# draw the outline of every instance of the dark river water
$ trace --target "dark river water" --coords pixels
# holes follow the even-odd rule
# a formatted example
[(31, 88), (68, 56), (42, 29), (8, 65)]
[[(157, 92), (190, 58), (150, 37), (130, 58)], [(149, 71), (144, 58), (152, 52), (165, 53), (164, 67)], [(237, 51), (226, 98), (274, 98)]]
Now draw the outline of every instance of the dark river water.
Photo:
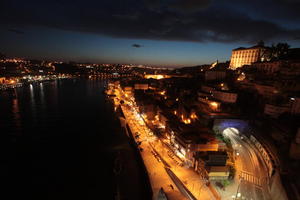
[[(141, 177), (141, 168), (135, 159), (134, 151), (121, 129), (110, 104), (102, 93), (106, 80), (71, 80), (61, 80), (45, 83), (37, 83), (17, 89), (17, 98), (11, 98), (7, 92), (0, 91), (0, 175), (1, 180), (0, 199), (56, 199), (115, 199), (117, 183), (120, 183), (120, 192), (122, 199), (144, 199), (144, 181)], [(114, 159), (118, 151), (122, 152), (123, 170), (120, 177), (117, 179), (113, 171)]]

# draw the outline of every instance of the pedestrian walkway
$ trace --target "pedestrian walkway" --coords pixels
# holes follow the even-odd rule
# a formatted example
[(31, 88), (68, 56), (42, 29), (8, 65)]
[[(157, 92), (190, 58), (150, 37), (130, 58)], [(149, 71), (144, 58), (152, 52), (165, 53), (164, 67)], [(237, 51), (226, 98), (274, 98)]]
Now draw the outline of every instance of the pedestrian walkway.
[(257, 187), (261, 187), (262, 186), (261, 183), (262, 182), (260, 178), (253, 175), (253, 174), (243, 171), (240, 172), (240, 177), (244, 179), (243, 180), (251, 183), (257, 186)]
[[(144, 164), (147, 170), (151, 185), (153, 193), (153, 200), (156, 200), (160, 190), (161, 190), (162, 187), (167, 196), (169, 200), (184, 200), (186, 199), (175, 185), (172, 180), (167, 173), (164, 168), (164, 165), (152, 154), (152, 150), (148, 142), (145, 140), (145, 142), (142, 142), (139, 146), (144, 150), (140, 152), (143, 159)], [(135, 133), (139, 130), (139, 129), (136, 122), (129, 112), (127, 112), (126, 108), (122, 106), (121, 107), (122, 109), (129, 126), (131, 132), (137, 142), (138, 138)], [(145, 133), (139, 131), (140, 139), (145, 139)], [(174, 187), (170, 187), (171, 184)]]

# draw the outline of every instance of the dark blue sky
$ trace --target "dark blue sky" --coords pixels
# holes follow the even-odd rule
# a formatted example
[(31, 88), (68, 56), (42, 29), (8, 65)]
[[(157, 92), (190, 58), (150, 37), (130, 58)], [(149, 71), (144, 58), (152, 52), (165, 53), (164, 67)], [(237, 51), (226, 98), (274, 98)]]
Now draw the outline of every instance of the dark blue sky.
[(2, 0), (0, 4), (0, 52), (10, 56), (25, 57), (39, 59), (104, 63), (122, 63), (147, 64), (169, 66), (187, 66), (210, 63), (216, 60), (223, 61), (229, 60), (232, 49), (241, 46), (250, 46), (262, 39), (268, 44), (279, 42), (287, 42), (293, 47), (300, 47), (300, 0), (162, 0), (99, 0), (85, 1), (69, 0), (65, 1), (53, 0), (36, 1), (32, 0), (21, 1), (13, 0)]

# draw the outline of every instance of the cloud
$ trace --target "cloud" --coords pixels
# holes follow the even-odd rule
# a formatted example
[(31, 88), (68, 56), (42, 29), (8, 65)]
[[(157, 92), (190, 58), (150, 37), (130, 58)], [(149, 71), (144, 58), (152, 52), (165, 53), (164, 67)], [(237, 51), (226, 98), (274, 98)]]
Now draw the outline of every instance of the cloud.
[(144, 47), (142, 45), (138, 44), (134, 44), (131, 46), (135, 48), (139, 48)]
[(8, 29), (9, 32), (12, 32), (16, 34), (24, 34), (26, 33), (20, 30), (14, 29)]
[(185, 12), (196, 12), (203, 9), (207, 8), (210, 5), (211, 1), (212, 0), (178, 0), (174, 2), (176, 3), (171, 4), (170, 7), (170, 8), (174, 8), (178, 10), (178, 11)]
[(23, 1), (11, 0), (2, 0), (0, 8), (0, 25), (13, 25), (14, 27), (41, 26), (70, 31), (83, 32), (98, 34), (120, 38), (143, 39), (178, 41), (209, 42), (247, 42), (252, 43), (261, 40), (267, 41), (293, 39), (300, 36), (300, 27), (292, 26), (288, 26), (285, 24), (299, 24), (300, 14), (300, 7), (299, 3), (295, 1), (271, 0), (252, 0), (250, 4), (248, 0), (173, 0), (127, 0), (126, 2), (118, 0), (105, 0), (101, 1), (93, 0), (88, 1), (70, 0), (63, 1), (55, 0), (44, 0), (43, 2), (32, 0)]

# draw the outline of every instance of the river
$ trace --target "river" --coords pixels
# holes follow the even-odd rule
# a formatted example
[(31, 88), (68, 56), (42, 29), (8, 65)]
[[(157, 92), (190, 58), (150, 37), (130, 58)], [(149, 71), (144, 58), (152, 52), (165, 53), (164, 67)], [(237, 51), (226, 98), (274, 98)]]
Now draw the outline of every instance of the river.
[[(17, 89), (17, 98), (11, 98), (7, 92), (0, 91), (0, 175), (2, 185), (0, 199), (56, 199), (115, 199), (118, 182), (122, 199), (146, 199), (147, 190), (144, 186), (145, 179), (141, 178), (142, 170), (135, 158), (134, 148), (129, 143), (128, 139), (123, 132), (109, 102), (103, 93), (103, 88), (107, 81), (103, 80), (70, 79), (66, 80), (57, 80), (52, 82), (36, 83), (26, 86)], [(115, 156), (119, 151), (122, 159), (122, 173), (117, 178), (113, 171)]]

